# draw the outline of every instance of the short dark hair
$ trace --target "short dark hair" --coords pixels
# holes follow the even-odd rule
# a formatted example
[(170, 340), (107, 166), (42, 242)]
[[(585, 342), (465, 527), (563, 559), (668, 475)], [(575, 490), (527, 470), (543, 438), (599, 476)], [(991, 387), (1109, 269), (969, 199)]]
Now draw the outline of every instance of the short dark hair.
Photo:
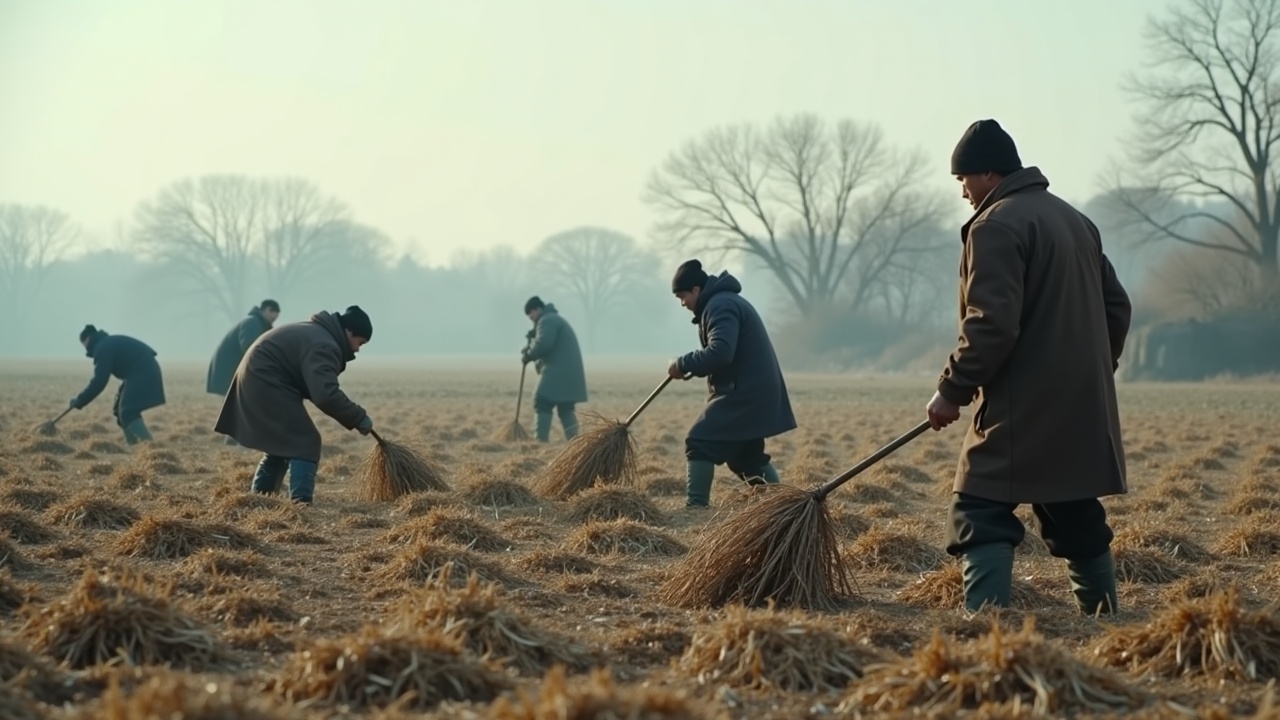
[(277, 301), (270, 299), (265, 299), (260, 304), (259, 309), (262, 311), (269, 311), (280, 312), (280, 307)]
[(536, 309), (541, 309), (545, 307), (544, 302), (536, 295), (526, 301), (524, 308), (525, 315)]

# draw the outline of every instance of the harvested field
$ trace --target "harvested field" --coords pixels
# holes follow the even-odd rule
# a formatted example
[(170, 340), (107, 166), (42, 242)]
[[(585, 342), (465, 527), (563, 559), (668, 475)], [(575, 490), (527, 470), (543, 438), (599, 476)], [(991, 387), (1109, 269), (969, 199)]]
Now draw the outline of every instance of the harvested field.
[[(132, 717), (144, 712), (183, 717), (546, 720), (566, 718), (785, 719), (828, 716), (1019, 717), (1039, 710), (1056, 717), (1191, 717), (1192, 708), (1250, 717), (1264, 701), (1266, 678), (1280, 673), (1280, 622), (1266, 606), (1280, 585), (1280, 450), (1273, 429), (1280, 418), (1280, 386), (1258, 384), (1120, 386), (1131, 494), (1103, 500), (1115, 531), (1121, 613), (1103, 621), (1077, 615), (1063, 560), (1051, 557), (1031, 525), (1015, 556), (1013, 609), (965, 613), (959, 563), (943, 552), (946, 506), (963, 427), (923, 436), (827, 498), (840, 550), (856, 591), (828, 613), (735, 608), (682, 609), (660, 603), (658, 589), (713, 525), (749, 504), (739, 480), (718, 467), (709, 512), (684, 508), (683, 432), (706, 401), (701, 389), (674, 383), (634, 427), (634, 481), (582, 489), (560, 498), (536, 492), (534, 482), (565, 445), (491, 441), (511, 420), (510, 373), (382, 369), (363, 360), (343, 374), (343, 387), (403, 442), (424, 449), (449, 480), (449, 488), (412, 493), (388, 502), (362, 499), (359, 472), (373, 442), (312, 412), (325, 443), (312, 507), (247, 492), (258, 454), (223, 444), (209, 429), (218, 401), (203, 393), (204, 367), (164, 365), (169, 404), (146, 415), (157, 441), (152, 446), (126, 447), (103, 401), (60, 421), (57, 437), (33, 437), (17, 415), (45, 416), (49, 397), (83, 382), (83, 363), (0, 364), (0, 391), (10, 422), (0, 424), (0, 658), (38, 669), (20, 681), (0, 675), (0, 710), (44, 718)], [(767, 444), (784, 482), (809, 488), (900, 433), (933, 391), (931, 379), (787, 376), (800, 428)], [(592, 401), (581, 409), (624, 418), (652, 388), (653, 376), (592, 373)]]

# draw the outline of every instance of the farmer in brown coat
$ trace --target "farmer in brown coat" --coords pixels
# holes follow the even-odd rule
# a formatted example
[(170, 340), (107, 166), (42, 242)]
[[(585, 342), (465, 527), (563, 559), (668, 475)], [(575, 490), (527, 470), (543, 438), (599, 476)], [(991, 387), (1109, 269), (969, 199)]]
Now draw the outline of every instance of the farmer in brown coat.
[(1131, 304), (1102, 248), (1099, 231), (1087, 217), (1047, 190), (1049, 183), (1037, 167), (1022, 167), (1013, 139), (992, 119), (971, 124), (955, 149), (950, 165), (975, 213), (962, 229), (959, 343), (947, 362), (926, 413), (936, 431), (959, 419), (961, 407), (978, 402), (958, 463), (950, 511), (947, 552), (963, 558), (965, 605), (973, 611), (985, 604), (1009, 605), (1014, 550), (1026, 533), (1014, 511), (1018, 504), (1030, 504), (1051, 555), (1065, 560), (1077, 606), (1089, 615), (1116, 611), (1115, 569), (1110, 547), (1113, 538), (1100, 497), (1128, 492), (1114, 377), (1130, 323)]
[(240, 362), (214, 430), (234, 438), (242, 445), (265, 453), (252, 480), (252, 492), (266, 494), (278, 492), (287, 469), (291, 501), (308, 504), (312, 503), (315, 477), (321, 453), (321, 438), (302, 401), (308, 400), (347, 429), (355, 429), (366, 435), (374, 428), (369, 415), (340, 389), (338, 377), (372, 335), (371, 320), (358, 306), (350, 306), (343, 314), (319, 312), (306, 321), (277, 327), (262, 335)]

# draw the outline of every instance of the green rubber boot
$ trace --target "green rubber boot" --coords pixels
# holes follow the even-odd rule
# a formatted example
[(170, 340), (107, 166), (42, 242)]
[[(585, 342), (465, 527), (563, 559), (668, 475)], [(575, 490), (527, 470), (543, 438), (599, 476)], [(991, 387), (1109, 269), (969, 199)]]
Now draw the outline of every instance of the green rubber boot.
[(1078, 607), (1082, 613), (1088, 616), (1095, 616), (1115, 613), (1118, 609), (1115, 567), (1112, 553), (1108, 550), (1101, 555), (1088, 560), (1067, 560), (1068, 576)]
[(963, 582), (966, 610), (976, 612), (984, 606), (1009, 607), (1012, 585), (1014, 550), (1012, 545), (1000, 542), (974, 547), (963, 554)]
[(698, 507), (702, 508), (709, 507), (709, 498), (714, 476), (715, 467), (712, 462), (700, 460), (690, 460), (687, 464), (687, 490), (686, 507)]
[(126, 440), (129, 444), (134, 444), (138, 442), (147, 442), (153, 439), (144, 421), (140, 418), (129, 423), (124, 429)]
[(770, 463), (764, 467), (763, 474), (764, 479), (767, 484), (780, 484), (780, 477), (775, 467)]

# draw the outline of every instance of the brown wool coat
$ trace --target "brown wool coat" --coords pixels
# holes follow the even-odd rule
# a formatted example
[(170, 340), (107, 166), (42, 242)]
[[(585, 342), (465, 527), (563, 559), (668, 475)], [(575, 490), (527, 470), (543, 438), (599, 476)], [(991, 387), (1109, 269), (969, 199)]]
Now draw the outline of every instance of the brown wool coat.
[(960, 338), (939, 380), (938, 392), (949, 401), (960, 406), (979, 400), (964, 442), (954, 484), (955, 491), (1007, 503), (1052, 503), (1127, 493), (1127, 483), (1114, 376), (1129, 327), (1131, 304), (1102, 248), (1098, 230), (1087, 217), (1047, 190), (1048, 181), (1036, 167), (1029, 167), (1008, 176), (985, 199), (962, 230), (963, 250), (960, 269)]
[(319, 312), (308, 321), (279, 326), (263, 334), (247, 352), (238, 367), (215, 427), (216, 432), (230, 436), (242, 445), (274, 456), (318, 462), (321, 454), (321, 438), (302, 401), (308, 400), (347, 429), (354, 429), (366, 415), (363, 408), (349, 399), (339, 386), (338, 376), (354, 356), (337, 316), (327, 312)]

